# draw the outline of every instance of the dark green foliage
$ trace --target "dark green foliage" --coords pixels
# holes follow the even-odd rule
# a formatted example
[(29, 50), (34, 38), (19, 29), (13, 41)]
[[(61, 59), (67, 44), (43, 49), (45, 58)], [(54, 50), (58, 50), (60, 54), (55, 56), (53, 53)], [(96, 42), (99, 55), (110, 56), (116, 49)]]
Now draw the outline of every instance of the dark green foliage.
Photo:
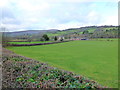
[(49, 36), (48, 38), (47, 34), (45, 34), (41, 37), (45, 40), (43, 41), (49, 41)]
[(89, 34), (89, 31), (83, 31), (83, 34)]
[(54, 38), (54, 39), (56, 42), (58, 38), (57, 37), (56, 35)]

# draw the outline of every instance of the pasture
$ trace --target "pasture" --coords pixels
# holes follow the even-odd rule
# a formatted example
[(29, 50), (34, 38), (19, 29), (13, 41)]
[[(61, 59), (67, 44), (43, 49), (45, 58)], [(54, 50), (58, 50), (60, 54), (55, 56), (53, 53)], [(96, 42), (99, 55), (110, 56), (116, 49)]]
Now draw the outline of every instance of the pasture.
[(100, 84), (104, 86), (113, 87), (118, 87), (118, 44), (117, 40), (109, 41), (104, 40), (102, 41), (74, 41), (62, 43), (48, 45), (38, 46), (34, 46), (16, 47), (8, 47), (9, 50), (11, 50), (20, 55), (35, 59), (41, 62), (44, 62), (50, 64), (51, 66), (58, 67), (58, 68), (73, 72), (79, 75), (81, 75), (93, 80), (97, 81)]
[(45, 43), (54, 42), (52, 41), (36, 41), (32, 42), (8, 42), (11, 44), (30, 44), (41, 43)]

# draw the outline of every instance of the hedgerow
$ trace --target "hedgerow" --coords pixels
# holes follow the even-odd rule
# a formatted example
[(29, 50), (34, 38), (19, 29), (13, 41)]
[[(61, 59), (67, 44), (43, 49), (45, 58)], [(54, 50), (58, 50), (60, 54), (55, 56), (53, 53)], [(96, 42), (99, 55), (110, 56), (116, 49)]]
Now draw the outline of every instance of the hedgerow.
[(90, 80), (82, 76), (79, 76), (71, 72), (66, 71), (58, 69), (59, 68), (54, 68), (49, 66), (48, 64), (42, 63), (41, 62), (30, 59), (25, 58), (20, 56), (15, 55), (11, 56), (5, 56), (4, 54), (2, 58), (3, 62), (3, 78), (2, 87), (5, 88), (89, 88), (87, 89), (94, 88), (104, 88), (93, 80)]

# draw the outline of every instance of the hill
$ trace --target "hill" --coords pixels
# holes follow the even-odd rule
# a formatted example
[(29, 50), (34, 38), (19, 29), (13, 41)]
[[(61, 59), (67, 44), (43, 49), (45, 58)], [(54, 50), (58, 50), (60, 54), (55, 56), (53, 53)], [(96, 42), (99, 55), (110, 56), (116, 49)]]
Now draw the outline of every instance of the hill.
[(43, 35), (43, 34), (47, 34), (50, 39), (50, 40), (54, 40), (54, 38), (55, 36), (59, 38), (60, 37), (64, 37), (64, 39), (74, 39), (89, 38), (118, 38), (118, 26), (86, 26), (88, 27), (73, 28), (62, 30), (53, 29), (47, 30), (30, 30), (15, 32), (4, 32), (4, 34), (3, 35), (8, 37), (12, 39), (26, 40), (31, 39), (37, 41), (35, 40), (39, 41), (43, 39), (41, 39)]
[(39, 34), (50, 33), (58, 31), (59, 30), (52, 29), (50, 30), (28, 30), (22, 31), (10, 32), (4, 32), (6, 35), (11, 36), (15, 36), (28, 35)]

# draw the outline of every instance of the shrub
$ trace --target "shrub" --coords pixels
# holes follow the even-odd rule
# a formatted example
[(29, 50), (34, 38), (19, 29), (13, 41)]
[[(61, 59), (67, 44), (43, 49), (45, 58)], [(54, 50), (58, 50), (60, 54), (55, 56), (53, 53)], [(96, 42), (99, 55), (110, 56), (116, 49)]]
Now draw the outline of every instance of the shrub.
[(58, 40), (57, 36), (55, 36), (54, 39), (56, 42)]
[(43, 41), (49, 41), (49, 38), (47, 34), (45, 34), (41, 37), (45, 40)]

